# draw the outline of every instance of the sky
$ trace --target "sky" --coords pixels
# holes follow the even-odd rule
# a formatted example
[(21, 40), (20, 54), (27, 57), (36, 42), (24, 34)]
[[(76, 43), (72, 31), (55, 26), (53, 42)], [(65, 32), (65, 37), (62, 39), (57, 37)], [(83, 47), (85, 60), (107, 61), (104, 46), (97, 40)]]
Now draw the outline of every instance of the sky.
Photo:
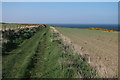
[(3, 22), (22, 23), (32, 23), (49, 24), (118, 24), (118, 3), (116, 2), (3, 2), (2, 5), (2, 20)]

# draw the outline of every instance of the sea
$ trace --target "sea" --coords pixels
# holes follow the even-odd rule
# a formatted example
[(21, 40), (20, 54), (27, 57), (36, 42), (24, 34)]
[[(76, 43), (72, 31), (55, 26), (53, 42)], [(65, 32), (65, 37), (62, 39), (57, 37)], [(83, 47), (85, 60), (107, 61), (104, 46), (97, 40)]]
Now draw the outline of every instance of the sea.
[(101, 28), (111, 30), (120, 31), (120, 25), (119, 28), (117, 24), (47, 24), (50, 25), (58, 27), (72, 28), (76, 28), (85, 29), (93, 27), (94, 28)]

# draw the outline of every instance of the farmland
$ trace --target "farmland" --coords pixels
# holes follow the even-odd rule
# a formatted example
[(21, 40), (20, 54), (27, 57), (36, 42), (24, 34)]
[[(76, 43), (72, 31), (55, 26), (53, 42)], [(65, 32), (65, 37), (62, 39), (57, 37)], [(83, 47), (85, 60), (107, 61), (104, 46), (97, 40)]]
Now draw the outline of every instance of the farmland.
[[(15, 28), (16, 24), (12, 24), (11, 28), (10, 26), (9, 28), (6, 27), (10, 25), (8, 24), (4, 24), (7, 25), (2, 32), (3, 33), (2, 36), (3, 37), (2, 42), (2, 66), (2, 77), (5, 78), (76, 78), (95, 77), (96, 75), (96, 71), (90, 66), (85, 58), (79, 54), (75, 54), (73, 50), (72, 51), (72, 47), (66, 44), (65, 43), (58, 33), (55, 32), (51, 27), (52, 26), (44, 25), (32, 25), (28, 25), (21, 28)], [(20, 24), (19, 24), (19, 26), (24, 26)]]
[(85, 54), (89, 56), (90, 58), (89, 64), (95, 68), (96, 68), (97, 72), (97, 75), (100, 77), (107, 77), (111, 78), (113, 77), (117, 77), (118, 69), (118, 34), (116, 33), (102, 31), (96, 30), (82, 29), (64, 28), (56, 27), (57, 30), (62, 34), (68, 38), (72, 41), (72, 44), (74, 44), (76, 48), (76, 51), (82, 55), (86, 55)]

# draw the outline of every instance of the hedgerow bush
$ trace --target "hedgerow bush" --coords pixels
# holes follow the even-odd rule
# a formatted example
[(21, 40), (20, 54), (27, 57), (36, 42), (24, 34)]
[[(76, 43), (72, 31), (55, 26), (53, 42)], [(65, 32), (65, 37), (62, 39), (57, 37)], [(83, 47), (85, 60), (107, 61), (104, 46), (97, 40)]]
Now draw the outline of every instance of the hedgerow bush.
[[(41, 30), (41, 28), (39, 27), (35, 28), (30, 28), (20, 29), (17, 31), (13, 30), (3, 31), (2, 34), (3, 36), (1, 37), (3, 37), (2, 50), (3, 55), (6, 55), (5, 52), (8, 52), (18, 47), (18, 45), (19, 45), (26, 39), (28, 39), (32, 37), (37, 31)], [(5, 39), (7, 42), (4, 42)]]

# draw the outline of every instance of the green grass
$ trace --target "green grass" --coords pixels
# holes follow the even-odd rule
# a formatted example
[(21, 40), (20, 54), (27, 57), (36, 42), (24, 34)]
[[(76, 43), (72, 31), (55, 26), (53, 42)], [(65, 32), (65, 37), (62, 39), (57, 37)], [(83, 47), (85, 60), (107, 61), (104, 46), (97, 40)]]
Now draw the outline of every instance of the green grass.
[[(75, 78), (79, 76), (78, 73), (80, 73), (80, 75), (84, 77), (88, 77), (93, 76), (93, 73), (96, 73), (92, 71), (90, 67), (87, 63), (86, 61), (83, 61), (79, 59), (82, 56), (78, 55), (73, 55), (73, 51), (72, 53), (69, 47), (66, 51), (65, 50), (65, 46), (62, 40), (54, 40), (56, 39), (60, 36), (56, 34), (54, 34), (51, 32), (49, 27), (45, 28), (42, 28), (44, 29), (38, 32), (32, 37), (31, 38), (26, 40), (16, 49), (10, 52), (11, 54), (4, 56), (3, 57), (3, 77), (6, 78)], [(71, 61), (73, 63), (68, 63)], [(53, 41), (50, 40), (52, 39)], [(65, 53), (63, 52), (65, 51)]]
[(36, 56), (34, 59), (34, 68), (31, 69), (29, 73), (31, 79), (32, 78), (39, 78), (43, 77), (41, 78), (47, 78), (45, 77), (50, 78), (62, 78), (67, 77), (69, 76), (65, 76), (65, 70), (62, 69), (60, 65), (60, 63), (62, 59), (60, 56), (61, 56), (62, 50), (61, 50), (56, 42), (51, 42), (50, 40), (52, 35), (49, 34), (51, 34), (50, 31), (47, 31), (47, 33), (43, 35), (45, 36), (40, 40), (39, 45), (37, 49)]
[(31, 38), (25, 41), (24, 42), (19, 48), (11, 52), (11, 54), (7, 56), (5, 56), (5, 60), (3, 56), (3, 76), (12, 77), (18, 78), (19, 77), (24, 77), (25, 72), (27, 68), (27, 66), (29, 63), (31, 58), (35, 53), (35, 51), (38, 45), (40, 38), (41, 40), (40, 34), (42, 37), (43, 33), (41, 32), (36, 33), (32, 38)]

